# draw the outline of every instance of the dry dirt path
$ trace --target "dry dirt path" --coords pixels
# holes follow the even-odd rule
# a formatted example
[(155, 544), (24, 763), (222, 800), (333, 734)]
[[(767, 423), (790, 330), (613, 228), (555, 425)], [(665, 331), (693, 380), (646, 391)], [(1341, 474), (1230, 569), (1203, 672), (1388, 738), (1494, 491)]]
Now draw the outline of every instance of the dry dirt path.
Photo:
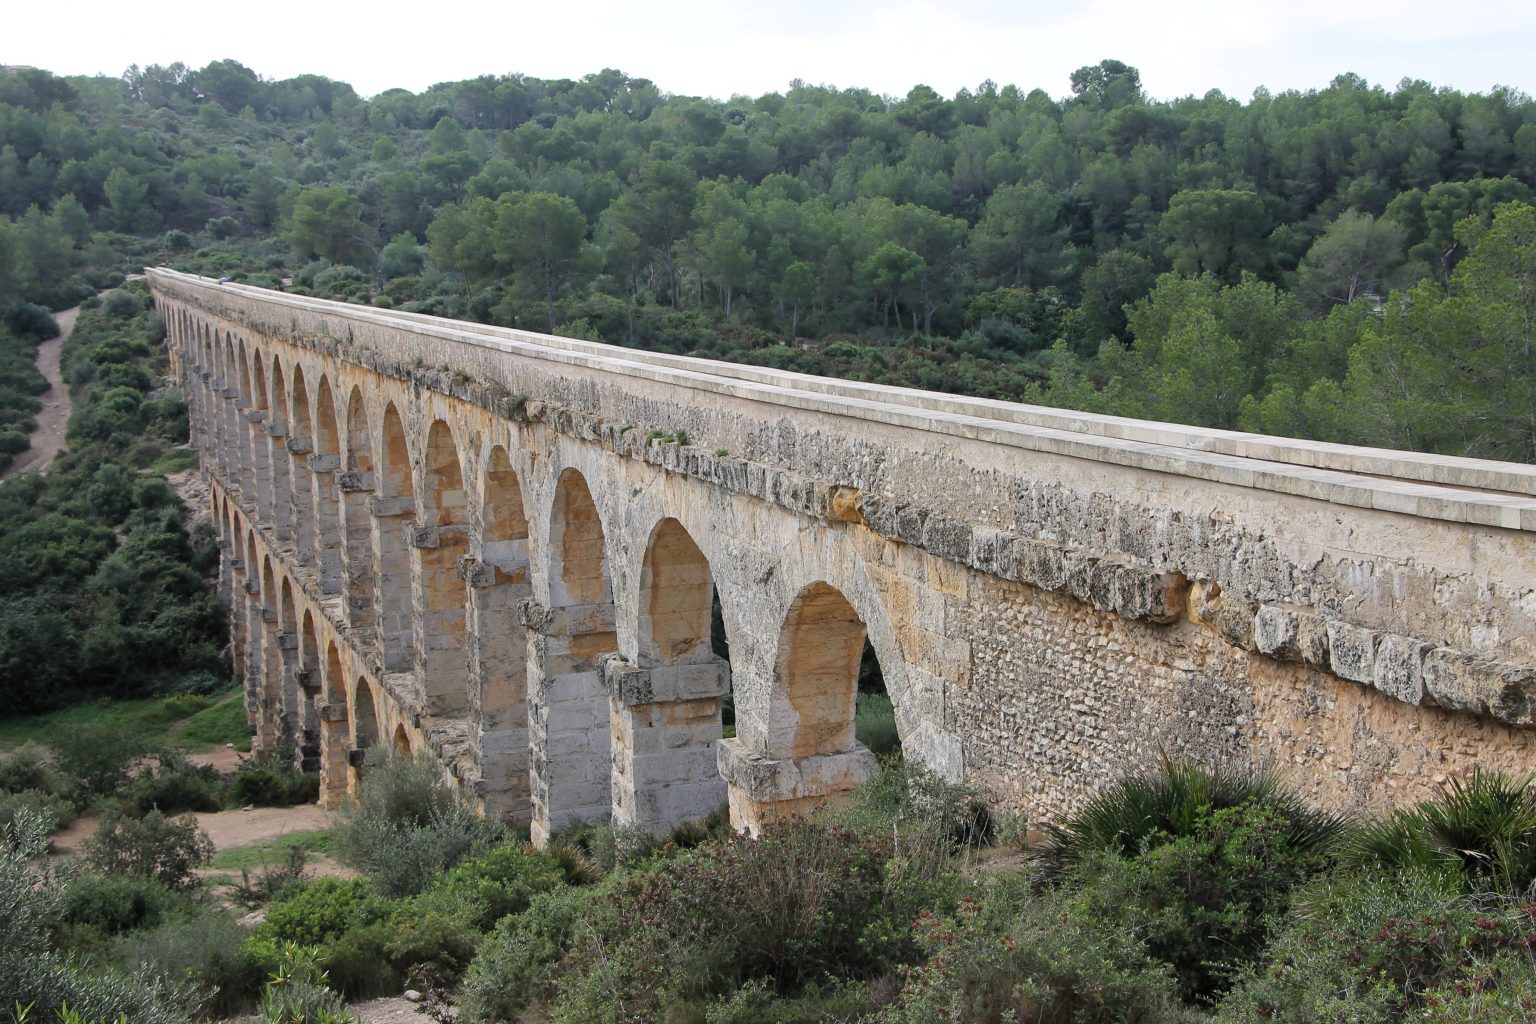
[(80, 310), (79, 306), (54, 314), (60, 330), (59, 336), (38, 345), (37, 367), (52, 387), (40, 396), (42, 408), (36, 417), (37, 427), (29, 437), (30, 445), (28, 450), (17, 455), (10, 467), (0, 477), (4, 479), (23, 471), (45, 472), (63, 448), (65, 433), (72, 406), (68, 390), (62, 379), (60, 361), (62, 347), (72, 331)]

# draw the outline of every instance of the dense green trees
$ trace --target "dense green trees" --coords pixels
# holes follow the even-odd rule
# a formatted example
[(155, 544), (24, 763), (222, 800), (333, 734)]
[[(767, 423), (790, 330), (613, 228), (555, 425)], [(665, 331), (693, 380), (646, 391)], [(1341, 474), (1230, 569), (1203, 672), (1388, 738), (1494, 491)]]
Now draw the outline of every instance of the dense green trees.
[[(490, 76), (362, 100), (348, 86), (313, 75), (273, 82), (230, 60), (203, 67), (131, 67), (122, 79), (57, 79), (43, 72), (6, 76), (0, 95), (0, 290), (59, 308), (78, 298), (145, 235), (171, 228), (156, 259), (337, 297), (679, 351), (854, 375), (867, 379), (1220, 425), (1467, 451), (1522, 451), (1508, 440), (1524, 369), (1505, 363), (1508, 388), (1480, 404), (1500, 425), (1473, 423), (1471, 397), (1413, 415), (1413, 402), (1438, 403), (1424, 374), (1449, 373), (1438, 355), (1413, 364), (1402, 398), (1387, 383), (1410, 356), (1394, 317), (1427, 316), (1432, 296), (1464, 296), (1433, 321), (1437, 331), (1460, 331), (1448, 310), (1475, 304), (1457, 270), (1501, 204), (1531, 205), (1536, 178), (1536, 102), (1507, 88), (1472, 96), (1409, 80), (1388, 91), (1346, 74), (1319, 91), (1149, 100), (1134, 67), (1112, 60), (1078, 70), (1064, 99), (987, 82), (948, 98), (920, 85), (899, 98), (792, 83), (785, 92), (721, 102), (661, 94), (654, 83), (610, 70), (569, 81)], [(1285, 329), (1260, 337), (1215, 307), (1245, 299)], [(1168, 272), (1199, 286), (1160, 285), (1162, 313), (1128, 314)]]

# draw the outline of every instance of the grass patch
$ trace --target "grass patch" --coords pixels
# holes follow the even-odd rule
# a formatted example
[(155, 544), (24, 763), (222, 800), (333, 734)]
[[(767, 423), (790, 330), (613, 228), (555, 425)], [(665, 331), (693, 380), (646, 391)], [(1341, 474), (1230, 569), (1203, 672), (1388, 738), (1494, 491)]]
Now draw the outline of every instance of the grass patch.
[[(244, 727), (244, 712), (236, 689), (224, 695), (209, 696), (182, 694), (123, 700), (103, 698), (42, 714), (0, 719), (0, 753), (5, 753), (29, 741), (52, 745), (69, 741), (70, 736), (83, 727), (105, 725), (132, 732), (150, 746), (188, 748), (232, 742), (249, 748), (249, 736)], [(229, 722), (232, 715), (238, 715), (241, 735), (236, 736)], [(199, 721), (196, 731), (189, 737), (182, 724)]]
[(198, 454), (194, 448), (174, 448), (161, 455), (150, 468), (152, 472), (162, 475), (169, 475), (179, 473), (194, 468), (198, 465)]
[(214, 869), (234, 871), (257, 868), (265, 864), (281, 863), (286, 857), (289, 849), (298, 846), (311, 853), (329, 854), (332, 835), (329, 830), (308, 830), (291, 832), (261, 843), (219, 851), (213, 858), (209, 866)]
[(889, 696), (883, 693), (858, 692), (856, 696), (855, 732), (857, 740), (878, 756), (900, 750), (900, 741), (896, 725), (893, 704)]
[(250, 752), (252, 739), (247, 721), (241, 688), (235, 687), (228, 693), (213, 699), (217, 702), (194, 714), (175, 736), (176, 745), (184, 749), (192, 749), (230, 744), (238, 751)]

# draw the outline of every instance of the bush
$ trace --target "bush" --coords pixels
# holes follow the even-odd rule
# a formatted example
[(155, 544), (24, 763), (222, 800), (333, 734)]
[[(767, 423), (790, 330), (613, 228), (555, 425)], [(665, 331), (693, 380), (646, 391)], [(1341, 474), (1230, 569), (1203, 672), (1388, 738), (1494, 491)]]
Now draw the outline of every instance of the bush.
[(370, 771), (359, 788), (357, 799), (344, 813), (333, 843), (337, 856), (369, 877), (383, 896), (394, 898), (421, 892), (430, 887), (441, 874), (468, 858), (482, 854), (503, 837), (502, 826), (475, 815), (441, 779), (441, 770), (426, 757), (403, 759), (388, 757)]
[(131, 319), (144, 310), (144, 304), (138, 295), (128, 289), (118, 289), (111, 292), (103, 299), (102, 310), (111, 318), (121, 320)]
[(218, 811), (223, 807), (221, 780), (217, 771), (210, 766), (193, 764), (184, 754), (170, 752), (159, 754), (156, 767), (145, 766), (127, 788), (127, 799), (142, 813), (157, 809), (166, 813)]
[(362, 879), (321, 878), (271, 904), (256, 934), (269, 937), (279, 943), (295, 943), (308, 946), (318, 946), (340, 936), (351, 929), (384, 918), (388, 908), (377, 896), (368, 882)]
[(1129, 859), (1108, 851), (1078, 862), (1066, 882), (1077, 889), (1077, 903), (1091, 916), (1141, 939), (1148, 954), (1172, 967), (1182, 996), (1190, 1002), (1207, 999), (1226, 989), (1233, 974), (1262, 953), (1272, 921), (1284, 914), (1295, 886), (1320, 871), (1325, 863), (1320, 854), (1292, 843), (1290, 823), (1271, 805), (1249, 804), (1212, 812), (1193, 823), (1192, 834), (1171, 837), (1155, 834), (1147, 839), (1144, 851)]
[(87, 723), (71, 728), (68, 740), (54, 740), (52, 744), (57, 769), (85, 793), (94, 796), (103, 796), (115, 793), (127, 782), (131, 763), (148, 752), (145, 742), (131, 731), (108, 723)]
[(84, 845), (85, 861), (102, 874), (118, 874), (155, 880), (173, 890), (188, 889), (197, 882), (194, 868), (207, 864), (213, 853), (212, 843), (190, 815), (175, 819), (166, 818), (160, 811), (152, 811), (137, 820), (109, 810), (103, 817), (96, 832)]
[(0, 326), (20, 339), (36, 342), (41, 342), (57, 337), (60, 331), (56, 320), (46, 307), (31, 302), (13, 301), (0, 310)]
[(277, 971), (272, 977), (263, 993), (260, 1017), (269, 1024), (355, 1024), (357, 1018), (346, 1007), (340, 996), (328, 987), (328, 974), (324, 969), (318, 951), (288, 943), (281, 952)]
[(52, 832), (69, 824), (75, 817), (74, 806), (65, 799), (43, 791), (34, 789), (11, 793), (0, 794), (0, 829), (8, 827), (23, 813), (30, 813), (46, 821), (48, 830)]
[(460, 901), (471, 910), (470, 919), (479, 929), (488, 930), (504, 917), (524, 911), (536, 895), (551, 891), (566, 884), (564, 872), (554, 857), (523, 846), (502, 845), (460, 865), (448, 873), (437, 886), (437, 890), (453, 900)]
[(464, 977), (460, 1005), (461, 1017), (474, 1024), (515, 1021), (526, 1007), (550, 996), (550, 969), (565, 954), (578, 923), (585, 917), (593, 897), (590, 890), (560, 888), (534, 896), (527, 911), (501, 920), (492, 936), (482, 944)]
[(262, 961), (245, 946), (246, 932), (230, 914), (216, 908), (201, 908), (197, 913), (175, 916), (153, 928), (121, 936), (111, 945), (110, 958), (122, 970), (144, 969), (168, 983), (191, 978), (181, 1010), (200, 1019), (226, 1018), (251, 1009), (259, 998), (266, 970)]
[(303, 772), (293, 766), (293, 752), (285, 747), (240, 760), (230, 787), (230, 803), (240, 806), (290, 806), (310, 803), (318, 798), (319, 785), (318, 774)]
[(79, 875), (66, 886), (63, 918), (64, 923), (90, 929), (103, 935), (117, 935), (143, 928), (155, 927), (183, 903), (165, 886), (152, 878), (127, 876)]
[(1041, 1024), (1192, 1023), (1201, 1017), (1181, 1007), (1175, 985), (1166, 968), (1149, 958), (1135, 935), (1074, 905), (1068, 893), (1057, 891), (1032, 896), (1020, 882), (996, 883), (984, 903), (965, 902), (953, 916), (924, 913), (917, 922), (925, 960), (907, 971), (899, 998), (875, 1018), (883, 1024), (928, 1024), (939, 1019), (985, 1024), (1024, 1020)]
[(1530, 1019), (1532, 978), (1536, 978), (1536, 910), (1517, 901), (1469, 897), (1440, 871), (1412, 870), (1377, 876), (1340, 876), (1320, 881), (1297, 895), (1295, 912), (1273, 941), (1264, 963), (1246, 972), (1219, 1007), (1214, 1020), (1226, 1024), (1273, 1021), (1347, 1020), (1356, 1024), (1392, 1024), (1399, 1021), (1458, 1020), (1510, 1021)]
[(1526, 894), (1536, 883), (1536, 775), (1516, 777), (1475, 769), (1470, 781), (1451, 780), (1436, 800), (1398, 811), (1387, 818), (1362, 828), (1345, 848), (1345, 860), (1359, 866), (1374, 866), (1395, 871), (1417, 868), (1442, 872), (1468, 891), (1493, 891), (1513, 895)]
[(1048, 878), (1059, 874), (1074, 864), (1108, 850), (1123, 857), (1135, 857), (1153, 844), (1193, 835), (1205, 828), (1212, 812), (1243, 806), (1271, 807), (1286, 824), (1285, 846), (1299, 852), (1324, 852), (1333, 849), (1348, 831), (1343, 817), (1318, 811), (1283, 789), (1276, 777), (1238, 770), (1212, 769), (1190, 762), (1165, 760), (1157, 771), (1124, 779), (1090, 800), (1086, 807), (1062, 824), (1047, 826), (1049, 839), (1039, 852), (1039, 861)]

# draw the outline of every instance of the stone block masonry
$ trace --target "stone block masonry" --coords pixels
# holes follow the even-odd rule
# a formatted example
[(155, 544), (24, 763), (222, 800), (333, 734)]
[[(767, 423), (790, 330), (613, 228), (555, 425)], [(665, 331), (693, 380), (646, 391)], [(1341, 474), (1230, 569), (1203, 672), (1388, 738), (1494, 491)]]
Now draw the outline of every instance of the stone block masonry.
[[(220, 575), (260, 743), (294, 742), (322, 767), (324, 800), (335, 803), (357, 784), (364, 750), (379, 743), (430, 752), (485, 812), (528, 826), (538, 841), (575, 822), (606, 817), (658, 833), (726, 803), (741, 828), (844, 798), (875, 766), (852, 732), (859, 653), (871, 645), (893, 700), (904, 754), (1038, 819), (1063, 815), (1118, 775), (1167, 755), (1277, 769), (1322, 806), (1372, 812), (1422, 797), (1475, 767), (1536, 768), (1536, 479), (1532, 467), (1361, 449), (1102, 417), (789, 374), (302, 298), (156, 270), (149, 275), (188, 402), (226, 558)], [(711, 650), (716, 601), (730, 658)], [(722, 740), (721, 706), (731, 696), (737, 735)]]

